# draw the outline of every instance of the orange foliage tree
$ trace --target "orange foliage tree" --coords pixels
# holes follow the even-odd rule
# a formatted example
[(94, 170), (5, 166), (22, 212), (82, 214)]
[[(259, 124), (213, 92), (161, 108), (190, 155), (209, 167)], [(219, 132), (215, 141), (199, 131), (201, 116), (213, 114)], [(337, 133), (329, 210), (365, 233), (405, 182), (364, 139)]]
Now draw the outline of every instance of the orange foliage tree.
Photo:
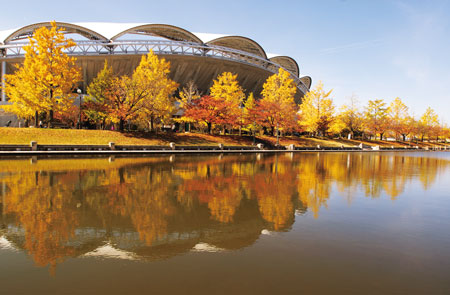
[(187, 104), (185, 110), (184, 117), (188, 118), (205, 123), (207, 125), (208, 133), (211, 133), (213, 124), (218, 125), (228, 125), (226, 124), (234, 125), (238, 119), (238, 115), (234, 112), (232, 107), (235, 103), (224, 100), (215, 98), (207, 95), (200, 98), (201, 99), (196, 99)]

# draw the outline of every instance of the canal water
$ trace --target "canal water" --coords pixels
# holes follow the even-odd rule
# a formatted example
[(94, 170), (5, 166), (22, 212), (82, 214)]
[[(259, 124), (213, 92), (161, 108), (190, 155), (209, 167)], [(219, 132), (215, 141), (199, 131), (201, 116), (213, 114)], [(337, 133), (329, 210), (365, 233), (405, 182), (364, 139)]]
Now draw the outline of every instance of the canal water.
[(0, 159), (0, 294), (436, 294), (450, 294), (450, 152), (299, 153), (228, 155), (169, 155), (148, 157), (42, 158)]

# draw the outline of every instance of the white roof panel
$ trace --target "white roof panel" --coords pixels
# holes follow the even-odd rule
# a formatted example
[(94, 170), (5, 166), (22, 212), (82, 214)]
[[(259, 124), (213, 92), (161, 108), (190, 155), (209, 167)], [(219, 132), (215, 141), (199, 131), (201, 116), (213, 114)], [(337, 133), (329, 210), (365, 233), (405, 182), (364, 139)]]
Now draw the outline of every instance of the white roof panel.
[(131, 28), (144, 25), (146, 25), (149, 23), (119, 23), (99, 22), (83, 22), (79, 23), (73, 23), (73, 24), (87, 28), (100, 34), (109, 39), (110, 39), (116, 35)]
[(19, 29), (20, 28), (18, 28), (14, 29), (4, 30), (0, 31), (0, 43), (4, 43), (5, 39), (11, 34)]
[(213, 40), (224, 37), (230, 36), (231, 35), (222, 34), (204, 33), (192, 33), (195, 35), (205, 43), (206, 43)]

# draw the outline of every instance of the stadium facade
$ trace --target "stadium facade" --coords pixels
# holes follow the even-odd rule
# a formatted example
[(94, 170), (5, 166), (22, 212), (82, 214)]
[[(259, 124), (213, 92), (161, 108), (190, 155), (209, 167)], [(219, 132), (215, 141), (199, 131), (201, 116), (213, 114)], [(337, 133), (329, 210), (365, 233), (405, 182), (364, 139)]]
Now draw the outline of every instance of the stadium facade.
[[(85, 91), (87, 86), (102, 68), (106, 59), (118, 75), (131, 74), (140, 61), (141, 56), (151, 50), (159, 56), (163, 57), (171, 63), (171, 78), (182, 86), (192, 80), (202, 92), (206, 93), (216, 77), (224, 71), (228, 71), (238, 74), (238, 80), (247, 93), (253, 92), (258, 96), (266, 79), (280, 68), (287, 70), (297, 85), (296, 101), (300, 102), (303, 95), (308, 91), (311, 84), (311, 78), (307, 76), (300, 77), (300, 72), (297, 62), (292, 58), (287, 56), (267, 54), (261, 45), (249, 38), (235, 35), (225, 35), (198, 33), (193, 33), (177, 26), (163, 24), (123, 23), (73, 23), (57, 22), (57, 26), (62, 29), (64, 33), (78, 44), (66, 52), (71, 55), (77, 57), (77, 63), (82, 68), (83, 81), (80, 87)], [(34, 31), (40, 27), (51, 27), (50, 21), (28, 25), (17, 29), (0, 31), (0, 52), (1, 76), (14, 72), (15, 64), (23, 62), (24, 56), (23, 46), (28, 44), (27, 37), (32, 36)], [(3, 91), (1, 95), (1, 102), (6, 103), (6, 97)]]

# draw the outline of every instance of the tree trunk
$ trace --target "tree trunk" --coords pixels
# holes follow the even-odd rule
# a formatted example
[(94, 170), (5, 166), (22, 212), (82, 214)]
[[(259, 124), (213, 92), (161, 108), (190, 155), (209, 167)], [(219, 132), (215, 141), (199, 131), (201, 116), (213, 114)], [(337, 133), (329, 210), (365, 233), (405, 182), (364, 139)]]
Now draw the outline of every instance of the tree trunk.
[(39, 123), (39, 114), (37, 110), (35, 113), (35, 126), (36, 128), (40, 128)]
[(208, 122), (207, 123), (207, 130), (208, 134), (212, 134), (212, 123)]
[[(50, 110), (48, 116), (48, 128), (53, 128), (53, 110)], [(81, 122), (80, 123), (81, 125)]]
[(123, 132), (124, 130), (124, 120), (121, 118), (119, 122), (119, 131)]
[(406, 141), (406, 134), (402, 134), (403, 141)]
[[(48, 128), (52, 128), (53, 126), (53, 111), (52, 108), (49, 112), (49, 115)], [(53, 104), (53, 89), (50, 89), (50, 100)], [(81, 122), (80, 123), (81, 125)]]

